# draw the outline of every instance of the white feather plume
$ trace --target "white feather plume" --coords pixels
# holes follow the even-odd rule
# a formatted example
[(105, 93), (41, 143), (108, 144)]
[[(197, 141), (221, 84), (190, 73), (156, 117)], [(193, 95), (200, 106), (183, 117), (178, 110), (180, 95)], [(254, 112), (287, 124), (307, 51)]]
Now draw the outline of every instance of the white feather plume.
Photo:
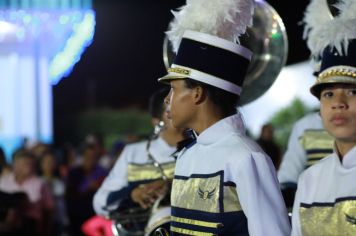
[(347, 51), (349, 39), (356, 38), (356, 0), (341, 0), (335, 6), (340, 12), (339, 16), (333, 17), (328, 7), (326, 0), (312, 0), (305, 11), (305, 15), (303, 20), (305, 24), (304, 32), (304, 36), (307, 40), (307, 44), (313, 58), (317, 58), (320, 57), (324, 49), (328, 46), (335, 48), (340, 55), (344, 55)]
[(321, 24), (323, 24), (331, 20), (332, 18), (330, 13), (328, 7), (326, 0), (311, 0), (310, 4), (307, 7), (305, 11), (304, 16), (303, 22), (305, 23), (304, 32), (304, 38), (306, 38), (309, 31), (317, 27)]
[(176, 11), (172, 11), (175, 18), (170, 25), (170, 30), (166, 32), (175, 52), (177, 52), (183, 33), (187, 30), (192, 30), (217, 36), (233, 42), (239, 42), (239, 37), (245, 33), (247, 27), (252, 26), (254, 7), (254, 0), (187, 0), (186, 4)]

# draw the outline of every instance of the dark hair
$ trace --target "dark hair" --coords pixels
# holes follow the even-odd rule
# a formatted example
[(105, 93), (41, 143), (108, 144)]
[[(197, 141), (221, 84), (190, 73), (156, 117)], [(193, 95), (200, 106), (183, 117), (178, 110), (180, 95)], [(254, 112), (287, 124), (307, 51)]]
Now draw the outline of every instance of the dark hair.
[(41, 177), (44, 174), (41, 166), (46, 156), (52, 156), (54, 158), (56, 165), (53, 171), (53, 175), (56, 177), (58, 177), (60, 176), (59, 169), (58, 159), (57, 155), (55, 151), (51, 149), (50, 149), (48, 150), (47, 150), (41, 155), (40, 160), (38, 164), (38, 173)]
[(268, 129), (269, 128), (274, 129), (273, 125), (269, 123), (267, 123), (263, 125), (261, 129), (261, 130)]
[(237, 95), (221, 89), (195, 80), (189, 79), (185, 79), (185, 83), (188, 88), (193, 88), (199, 86), (206, 90), (207, 94), (207, 95), (212, 102), (220, 108), (223, 116), (226, 117), (236, 114), (237, 105), (239, 98), (239, 96)]
[(85, 141), (89, 144), (96, 144), (102, 147), (104, 145), (104, 141), (103, 134), (101, 132), (97, 131), (90, 133), (88, 133), (85, 138), (86, 139)]
[(90, 150), (95, 152), (96, 150), (95, 145), (91, 144), (84, 143), (81, 148), (80, 150), (80, 154), (84, 155), (86, 151)]
[(20, 148), (18, 149), (14, 152), (12, 157), (13, 161), (18, 160), (16, 159), (21, 159), (26, 158), (30, 159), (35, 162), (36, 160), (36, 158), (34, 154), (27, 150), (23, 148)]
[(164, 111), (164, 100), (167, 95), (168, 95), (169, 91), (169, 89), (167, 88), (162, 88), (152, 94), (149, 100), (149, 112), (152, 117), (155, 118), (161, 119)]

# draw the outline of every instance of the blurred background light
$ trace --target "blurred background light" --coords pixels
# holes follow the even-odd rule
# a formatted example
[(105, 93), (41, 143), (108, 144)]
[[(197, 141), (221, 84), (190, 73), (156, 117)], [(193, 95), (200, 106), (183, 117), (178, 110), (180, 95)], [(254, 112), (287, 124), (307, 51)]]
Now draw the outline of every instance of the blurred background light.
[(85, 50), (92, 42), (95, 29), (95, 13), (92, 9), (92, 0), (16, 0), (6, 1), (0, 0), (0, 72), (0, 94), (2, 94), (2, 101), (0, 101), (0, 142), (8, 155), (25, 140), (32, 142), (36, 141), (51, 142), (53, 138), (53, 110), (52, 85), (56, 84), (63, 78), (69, 75)]

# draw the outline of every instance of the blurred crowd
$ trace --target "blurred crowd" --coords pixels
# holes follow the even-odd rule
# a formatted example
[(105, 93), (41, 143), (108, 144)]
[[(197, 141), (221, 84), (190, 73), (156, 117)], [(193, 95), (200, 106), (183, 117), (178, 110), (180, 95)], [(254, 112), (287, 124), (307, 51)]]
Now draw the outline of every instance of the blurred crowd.
[[(48, 235), (55, 236), (76, 236), (85, 235), (90, 236), (90, 229), (94, 225), (90, 222), (110, 220), (97, 218), (92, 205), (93, 197), (114, 164), (126, 144), (142, 140), (134, 135), (129, 135), (123, 140), (115, 142), (110, 151), (104, 148), (102, 135), (89, 133), (78, 147), (68, 143), (59, 148), (45, 143), (32, 143), (24, 142), (23, 146), (14, 152), (10, 162), (6, 161), (5, 155), (0, 145), (0, 236), (29, 235), (44, 236)], [(269, 123), (261, 128), (261, 134), (258, 140), (262, 147), (269, 149), (273, 146), (272, 152), (278, 152), (278, 155), (271, 155), (278, 159), (273, 161), (278, 169), (280, 158), (279, 149), (273, 139), (273, 128)]]
[(77, 147), (68, 143), (60, 148), (54, 148), (51, 144), (41, 143), (30, 144), (26, 143), (12, 154), (11, 161), (6, 161), (4, 153), (0, 146), (0, 234), (5, 236), (28, 235), (44, 236), (48, 235), (55, 236), (73, 235), (74, 236), (87, 235), (83, 229), (86, 221), (95, 216), (92, 204), (93, 197), (127, 142), (131, 142), (135, 140), (117, 141), (109, 151), (105, 149), (100, 135), (94, 134), (88, 134), (82, 144)]

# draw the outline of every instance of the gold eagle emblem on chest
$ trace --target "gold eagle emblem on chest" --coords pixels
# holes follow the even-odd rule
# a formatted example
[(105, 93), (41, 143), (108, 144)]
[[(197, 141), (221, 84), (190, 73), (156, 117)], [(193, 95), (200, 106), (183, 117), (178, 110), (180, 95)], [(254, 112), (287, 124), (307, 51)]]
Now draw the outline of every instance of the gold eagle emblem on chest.
[(216, 188), (212, 189), (214, 190), (208, 191), (203, 191), (199, 186), (198, 193), (199, 197), (204, 200), (211, 199), (214, 194), (216, 190)]
[(345, 213), (343, 214), (345, 214), (345, 218), (347, 222), (351, 223), (352, 225), (356, 225), (356, 218), (349, 215)]

